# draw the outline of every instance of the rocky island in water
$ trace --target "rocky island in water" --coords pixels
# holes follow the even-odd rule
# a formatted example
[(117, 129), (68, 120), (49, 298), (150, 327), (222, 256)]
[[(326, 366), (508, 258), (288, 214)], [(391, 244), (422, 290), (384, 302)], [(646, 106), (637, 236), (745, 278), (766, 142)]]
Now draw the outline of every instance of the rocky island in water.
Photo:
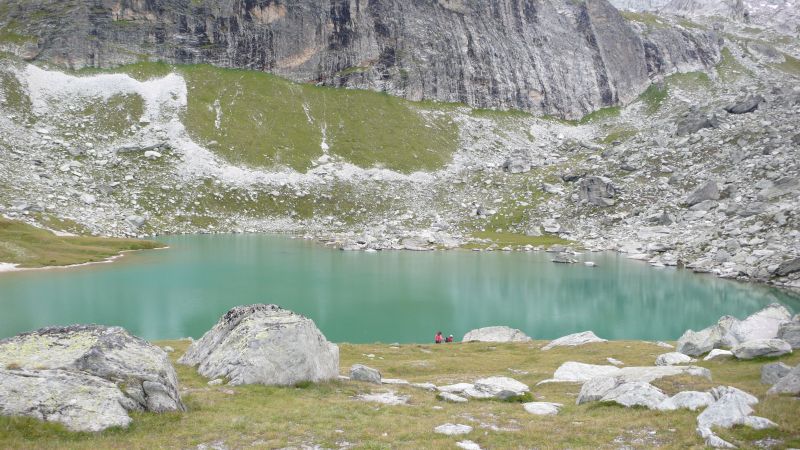
[[(19, 448), (343, 449), (352, 448), (800, 448), (800, 302), (791, 301), (800, 289), (800, 7), (796, 0), (225, 0), (5, 0), (0, 3), (0, 304), (13, 322), (42, 316), (41, 303), (21, 301), (32, 280), (80, 273), (85, 302), (67, 297), (68, 284), (53, 283), (46, 327), (21, 333), (0, 326), (0, 448)], [(375, 313), (391, 315), (382, 298), (363, 299), (344, 282), (332, 284), (363, 303), (341, 327), (352, 342), (328, 342), (324, 319), (339, 305), (319, 291), (314, 318), (270, 298), (226, 298), (216, 325), (200, 314), (191, 292), (179, 299), (164, 294), (158, 320), (207, 328), (201, 335), (157, 335), (150, 310), (129, 331), (118, 321), (61, 323), (58, 310), (101, 308), (88, 291), (100, 283), (99, 266), (53, 270), (116, 260), (126, 251), (142, 251), (106, 266), (125, 264), (133, 277), (156, 248), (168, 256), (164, 235), (275, 233), (350, 252), (457, 252), (461, 261), (494, 252), (540, 252), (563, 270), (603, 271), (587, 254), (612, 251), (659, 269), (694, 271), (746, 289), (773, 289), (782, 296), (748, 303), (748, 315), (727, 315), (663, 340), (619, 340), (595, 330), (579, 330), (572, 301), (551, 310), (559, 334), (479, 320), (505, 296), (545, 295), (532, 276), (518, 287), (513, 277), (499, 277), (485, 304), (455, 305), (446, 313), (483, 326), (435, 344), (434, 329), (415, 343), (364, 343), (359, 332)], [(657, 286), (669, 295), (645, 296), (638, 309), (678, 300), (689, 310), (705, 309), (697, 289)], [(581, 313), (614, 319), (615, 307), (587, 296)], [(122, 316), (135, 314), (112, 281), (102, 306), (114, 305)], [(286, 258), (286, 267), (320, 276), (334, 272)], [(590, 291), (598, 279), (579, 275), (568, 279)], [(425, 315), (424, 299), (408, 298), (407, 310)], [(488, 274), (466, 264), (458, 270), (478, 278)], [(198, 276), (190, 263), (176, 277)], [(255, 248), (241, 243), (234, 251), (246, 254)], [(601, 281), (622, 284), (625, 273)], [(415, 290), (385, 283), (411, 297)], [(299, 283), (288, 276), (276, 284)]]

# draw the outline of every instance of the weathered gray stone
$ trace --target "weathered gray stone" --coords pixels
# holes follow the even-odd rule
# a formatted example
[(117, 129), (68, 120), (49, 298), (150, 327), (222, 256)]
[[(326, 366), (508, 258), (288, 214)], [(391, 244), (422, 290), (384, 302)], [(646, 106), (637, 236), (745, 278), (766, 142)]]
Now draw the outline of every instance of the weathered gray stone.
[(476, 380), (471, 388), (464, 389), (464, 394), (473, 398), (484, 399), (488, 398), (503, 399), (520, 396), (530, 391), (528, 386), (518, 381), (508, 377), (497, 376)]
[(789, 372), (789, 373), (785, 375), (774, 385), (767, 391), (767, 395), (785, 394), (789, 394), (797, 396), (800, 395), (800, 363)]
[(697, 427), (696, 430), (698, 434), (704, 441), (707, 446), (714, 448), (736, 448), (735, 446), (724, 440), (718, 437), (710, 428), (706, 427)]
[(792, 367), (780, 362), (775, 363), (765, 364), (761, 369), (761, 383), (771, 385), (775, 384), (792, 370)]
[[(122, 328), (93, 325), (77, 325), (68, 327), (50, 327), (0, 340), (0, 367), (8, 369), (4, 374), (6, 391), (0, 391), (0, 413), (15, 415), (21, 412), (25, 415), (60, 422), (74, 430), (98, 431), (111, 426), (125, 426), (129, 422), (121, 418), (126, 411), (181, 411), (185, 409), (178, 393), (177, 375), (163, 350), (130, 334)], [(108, 409), (109, 417), (101, 417), (104, 413), (100, 406)], [(86, 382), (86, 388), (81, 390), (80, 382)], [(68, 411), (74, 401), (74, 410)]]
[(736, 342), (741, 343), (761, 339), (773, 339), (777, 337), (781, 325), (791, 320), (791, 313), (782, 305), (774, 303), (738, 322), (733, 323), (730, 328), (730, 335)]
[(605, 177), (589, 176), (581, 179), (579, 183), (579, 197), (584, 200), (593, 205), (604, 207), (612, 206), (616, 203), (614, 199), (617, 194), (617, 189), (611, 180)]
[(456, 403), (464, 403), (469, 402), (467, 398), (448, 392), (440, 392), (437, 396), (441, 399), (445, 401)]
[(478, 341), (481, 342), (526, 342), (531, 341), (531, 338), (529, 337), (522, 331), (505, 326), (491, 326), (472, 330), (465, 334), (462, 340), (464, 342)]
[(722, 358), (733, 357), (733, 353), (729, 350), (717, 349), (712, 349), (702, 360), (707, 361)]
[(302, 381), (316, 382), (338, 378), (339, 352), (337, 346), (327, 341), (312, 320), (274, 305), (257, 304), (235, 307), (222, 316), (215, 326), (200, 339), (194, 342), (180, 359), (179, 363), (198, 366), (199, 373), (208, 378), (226, 377), (231, 385), (251, 384), (292, 385)]
[(698, 332), (694, 332), (690, 329), (678, 340), (676, 350), (690, 356), (699, 356), (715, 348), (726, 347), (730, 347), (738, 343), (736, 339), (731, 335), (730, 331), (739, 320), (731, 316), (724, 316), (719, 319), (718, 323)]
[(368, 382), (377, 384), (381, 384), (381, 373), (377, 370), (364, 365), (356, 364), (351, 367), (349, 376), (351, 380), (358, 381)]
[(603, 402), (614, 402), (626, 407), (639, 406), (647, 407), (649, 409), (655, 409), (660, 404), (668, 398), (662, 391), (646, 382), (638, 381), (621, 383), (609, 391), (599, 400)]
[(658, 366), (669, 366), (681, 364), (687, 364), (696, 361), (696, 360), (682, 353), (678, 352), (671, 352), (662, 354), (657, 357), (655, 363)]
[(789, 259), (780, 264), (774, 272), (775, 275), (781, 277), (789, 275), (793, 273), (800, 272), (800, 257), (797, 258)]
[(777, 338), (785, 341), (789, 343), (792, 347), (794, 349), (800, 348), (800, 321), (794, 320), (794, 321), (785, 323), (780, 326), (778, 331)]
[(687, 136), (706, 128), (715, 128), (719, 126), (719, 120), (713, 115), (710, 116), (699, 112), (693, 112), (688, 115), (677, 123), (676, 136)]
[(561, 337), (550, 342), (541, 349), (544, 350), (548, 350), (555, 347), (563, 346), (567, 346), (571, 347), (584, 345), (590, 343), (605, 342), (608, 340), (597, 337), (592, 331), (583, 331), (585, 332), (576, 333)]
[(688, 195), (684, 201), (685, 205), (690, 207), (707, 200), (719, 200), (720, 196), (720, 189), (719, 184), (715, 181), (709, 181), (701, 185)]
[(752, 359), (758, 357), (774, 357), (793, 352), (791, 346), (785, 341), (778, 339), (759, 339), (748, 341), (738, 345), (731, 350), (737, 359)]
[(569, 361), (564, 363), (556, 370), (552, 379), (546, 380), (539, 383), (562, 382), (585, 382), (597, 377), (614, 377), (624, 382), (635, 381), (651, 382), (664, 377), (679, 375), (696, 376), (711, 379), (711, 372), (707, 369), (694, 366), (666, 366), (644, 367), (618, 367), (610, 365), (595, 365)]
[(523, 404), (525, 411), (531, 414), (538, 415), (557, 415), (560, 409), (563, 405), (559, 403), (541, 402), (531, 402)]
[(448, 423), (436, 427), (434, 430), (436, 433), (448, 435), (457, 435), (466, 434), (470, 433), (473, 429), (470, 425), (456, 424), (452, 424)]
[(762, 102), (766, 100), (760, 95), (755, 95), (747, 98), (743, 100), (737, 102), (725, 108), (726, 111), (732, 114), (741, 114), (750, 113), (756, 110)]
[(658, 405), (656, 409), (664, 411), (670, 411), (680, 409), (688, 409), (692, 411), (709, 406), (717, 400), (708, 392), (690, 391), (683, 391), (665, 400)]
[(749, 416), (753, 411), (746, 399), (732, 393), (723, 396), (708, 407), (697, 417), (698, 426), (704, 428), (710, 428), (716, 426), (724, 428), (728, 428), (738, 424), (743, 424), (745, 417)]
[(619, 385), (622, 382), (613, 376), (599, 376), (584, 382), (575, 403), (578, 405), (590, 402), (599, 401), (607, 393)]
[[(25, 27), (26, 33), (49, 45), (33, 46), (35, 59), (63, 62), (74, 69), (89, 66), (109, 66), (137, 62), (140, 55), (173, 63), (212, 63), (221, 66), (263, 70), (300, 82), (313, 81), (332, 86), (371, 89), (415, 100), (425, 99), (466, 103), (474, 107), (512, 108), (576, 119), (599, 108), (632, 102), (648, 86), (651, 79), (677, 71), (710, 70), (720, 59), (719, 39), (713, 31), (665, 26), (643, 32), (624, 19), (608, 2), (534, 1), (524, 8), (511, 0), (475, 0), (412, 2), (397, 0), (364, 3), (321, 1), (269, 3), (161, 0), (142, 2), (102, 3), (93, 8), (73, 8), (53, 16), (39, 15), (36, 21), (29, 19), (45, 7), (15, 0), (5, 15)], [(5, 48), (26, 55), (29, 48), (11, 43)], [(91, 35), (99, 37), (92, 46), (85, 45)]]

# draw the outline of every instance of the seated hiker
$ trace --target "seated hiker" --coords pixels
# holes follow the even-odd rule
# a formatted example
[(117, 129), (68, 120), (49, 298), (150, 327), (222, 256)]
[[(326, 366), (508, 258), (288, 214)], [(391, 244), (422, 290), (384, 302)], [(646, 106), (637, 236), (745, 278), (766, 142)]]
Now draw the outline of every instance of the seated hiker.
[(452, 343), (454, 338), (452, 334), (448, 336), (445, 341), (447, 343)]
[(435, 336), (435, 343), (437, 344), (441, 344), (443, 341), (443, 336), (441, 331), (438, 331)]

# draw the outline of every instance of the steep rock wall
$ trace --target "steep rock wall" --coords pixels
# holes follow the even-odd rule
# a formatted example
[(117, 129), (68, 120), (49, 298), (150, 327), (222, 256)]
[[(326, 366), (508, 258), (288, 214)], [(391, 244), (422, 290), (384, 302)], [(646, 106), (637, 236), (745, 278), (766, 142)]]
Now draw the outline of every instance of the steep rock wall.
[(21, 45), (4, 47), (30, 59), (43, 59), (72, 68), (113, 66), (152, 57), (176, 63), (201, 63), (266, 71), (298, 81), (377, 90), (414, 100), (428, 99), (469, 104), (474, 107), (511, 108), (575, 119), (600, 108), (630, 102), (658, 76), (680, 70), (706, 70), (719, 60), (719, 37), (705, 31), (670, 29), (645, 34), (631, 26), (607, 0), (218, 0), (9, 0), (5, 22), (22, 28), (36, 39)]

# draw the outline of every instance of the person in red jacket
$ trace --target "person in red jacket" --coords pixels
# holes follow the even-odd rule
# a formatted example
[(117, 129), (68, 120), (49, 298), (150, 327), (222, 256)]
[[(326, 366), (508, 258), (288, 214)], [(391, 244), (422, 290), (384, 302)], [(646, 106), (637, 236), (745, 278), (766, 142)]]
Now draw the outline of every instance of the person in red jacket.
[(443, 336), (441, 331), (438, 331), (435, 336), (435, 343), (437, 344), (441, 344), (443, 341)]
[(447, 343), (452, 343), (454, 338), (452, 334), (445, 339), (446, 344)]

